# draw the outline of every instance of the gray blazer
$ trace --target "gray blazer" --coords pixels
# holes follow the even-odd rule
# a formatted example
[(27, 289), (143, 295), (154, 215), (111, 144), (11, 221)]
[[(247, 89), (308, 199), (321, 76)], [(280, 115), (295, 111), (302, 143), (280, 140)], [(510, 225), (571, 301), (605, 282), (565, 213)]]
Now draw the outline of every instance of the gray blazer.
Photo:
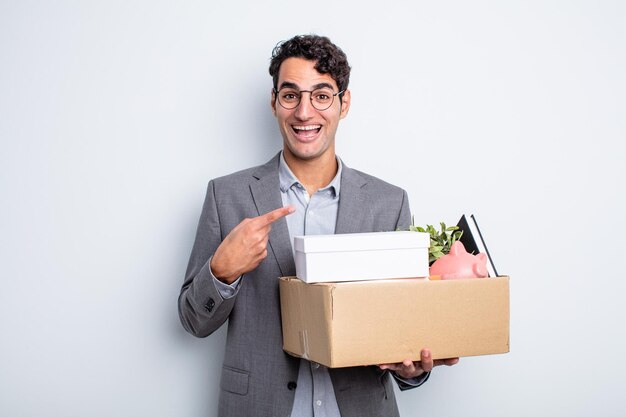
[[(229, 318), (226, 347), (220, 383), (219, 417), (243, 417), (247, 416), (288, 417), (292, 409), (300, 360), (290, 356), (282, 350), (282, 337), (278, 277), (296, 274), (286, 219), (281, 219), (274, 224), (270, 233), (267, 258), (254, 270), (244, 275), (237, 294), (230, 299), (223, 299), (215, 285), (209, 267), (209, 260), (220, 243), (233, 228), (245, 218), (258, 216), (282, 206), (278, 172), (279, 161), (278, 155), (265, 164), (210, 181), (186, 275), (178, 301), (180, 318), (185, 330), (198, 337), (206, 337), (216, 330)], [(341, 181), (340, 201), (335, 233), (390, 231), (410, 226), (409, 202), (405, 191), (366, 174), (349, 168), (344, 163)], [(329, 369), (342, 417), (390, 417), (399, 415), (389, 374), (375, 366)]]

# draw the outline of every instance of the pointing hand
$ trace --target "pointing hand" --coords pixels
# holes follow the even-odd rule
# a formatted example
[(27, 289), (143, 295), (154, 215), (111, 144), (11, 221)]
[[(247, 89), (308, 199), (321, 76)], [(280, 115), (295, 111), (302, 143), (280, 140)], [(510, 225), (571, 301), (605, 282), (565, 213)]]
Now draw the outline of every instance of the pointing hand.
[(267, 244), (272, 224), (276, 221), (294, 212), (295, 206), (285, 206), (257, 217), (245, 219), (234, 228), (226, 237), (217, 249), (211, 261), (210, 267), (215, 277), (228, 284), (234, 282), (239, 276), (256, 268), (267, 255)]

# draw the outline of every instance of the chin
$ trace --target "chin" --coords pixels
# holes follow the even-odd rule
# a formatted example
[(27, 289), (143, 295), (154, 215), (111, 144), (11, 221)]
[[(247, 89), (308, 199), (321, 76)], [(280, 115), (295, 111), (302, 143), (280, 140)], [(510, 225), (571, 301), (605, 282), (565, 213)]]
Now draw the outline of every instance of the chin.
[(304, 146), (299, 146), (298, 142), (294, 147), (293, 143), (288, 142), (286, 147), (290, 154), (294, 157), (303, 160), (309, 160), (314, 159), (325, 153), (325, 150)]
[(306, 161), (313, 160), (320, 156), (322, 154), (317, 153), (299, 152), (294, 152), (294, 151), (290, 149), (290, 152), (292, 156), (300, 160), (304, 160)]
[(283, 144), (285, 149), (295, 158), (306, 161), (317, 159), (325, 155), (330, 152), (333, 152), (332, 140), (330, 140), (324, 135), (320, 135), (310, 142), (303, 142), (294, 137), (290, 136), (288, 132), (282, 132), (284, 141)]

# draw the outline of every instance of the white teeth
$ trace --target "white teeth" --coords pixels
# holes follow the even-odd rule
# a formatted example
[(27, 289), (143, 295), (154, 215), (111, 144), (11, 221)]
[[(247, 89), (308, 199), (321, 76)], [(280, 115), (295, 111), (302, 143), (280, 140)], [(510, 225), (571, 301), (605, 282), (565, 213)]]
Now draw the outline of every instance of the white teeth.
[(304, 126), (294, 126), (292, 127), (296, 130), (305, 130), (303, 131), (315, 130), (321, 128), (321, 126), (319, 125), (308, 125)]

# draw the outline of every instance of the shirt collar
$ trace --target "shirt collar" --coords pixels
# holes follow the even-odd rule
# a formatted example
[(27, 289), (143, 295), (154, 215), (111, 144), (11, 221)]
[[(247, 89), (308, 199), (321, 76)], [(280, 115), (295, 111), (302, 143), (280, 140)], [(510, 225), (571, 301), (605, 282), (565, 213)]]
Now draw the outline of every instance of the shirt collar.
[[(302, 186), (300, 182), (288, 166), (281, 150), (279, 162), (279, 176), (280, 188), (282, 192), (286, 192), (295, 184)], [(336, 156), (338, 167), (336, 175), (327, 186), (323, 187), (320, 191), (326, 190), (328, 189), (333, 191), (335, 197), (339, 196), (342, 170), (342, 162), (340, 158)]]

